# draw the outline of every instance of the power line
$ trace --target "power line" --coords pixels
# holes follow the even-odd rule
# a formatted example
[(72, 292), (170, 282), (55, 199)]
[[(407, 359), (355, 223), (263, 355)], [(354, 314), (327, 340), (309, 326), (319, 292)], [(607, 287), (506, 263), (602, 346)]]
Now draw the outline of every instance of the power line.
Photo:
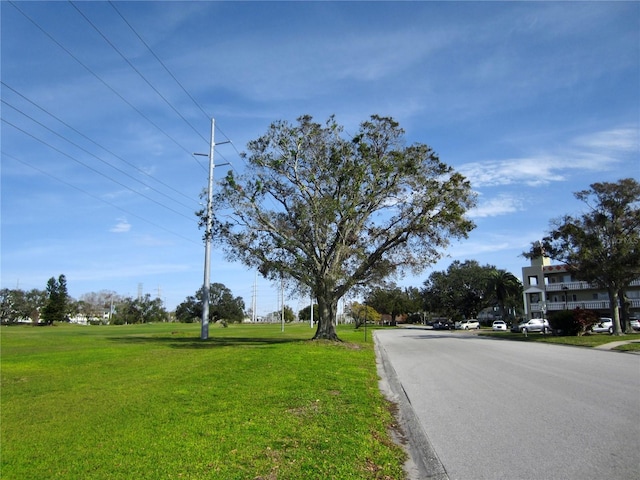
[[(95, 72), (58, 41), (11, 0), (8, 2), (48, 38), (72, 58), (86, 70), (130, 107), (184, 151), (206, 172), (206, 169), (190, 152), (136, 107), (119, 93), (105, 81)], [(108, 39), (91, 22), (72, 2), (69, 2), (100, 34), (116, 51), (118, 51)], [(243, 157), (238, 150), (233, 142), (229, 141), (240, 158), (244, 161)], [(136, 71), (135, 67), (119, 52), (118, 52), (131, 66)], [(216, 127), (222, 134), (225, 138), (229, 138), (223, 131)], [(219, 155), (223, 160), (227, 160), (223, 154), (219, 153)], [(238, 173), (236, 168), (229, 162), (232, 169)], [(176, 75), (170, 74), (174, 80)], [(145, 79), (145, 80), (153, 89), (153, 86)], [(203, 109), (199, 106), (202, 112), (206, 114)], [(172, 107), (174, 111), (179, 114), (176, 109)], [(193, 98), (188, 92), (188, 97)], [(185, 90), (181, 84), (176, 82)], [(155, 58), (160, 58), (154, 54)], [(156, 93), (160, 94), (156, 89)]]
[(75, 4), (73, 1), (69, 0), (68, 3), (84, 18), (115, 52), (119, 54), (122, 59), (136, 72), (141, 79), (145, 81), (145, 82), (186, 124), (190, 126), (192, 130), (206, 142), (207, 140), (175, 107), (133, 64), (102, 32)]
[(16, 5), (13, 1), (9, 0), (9, 3), (46, 36), (72, 58), (126, 104), (135, 111), (186, 153), (197, 163), (199, 167), (206, 171), (205, 167), (191, 155), (191, 151), (187, 149), (176, 140), (136, 107), (132, 104), (119, 93), (90, 68), (59, 42), (34, 20)]
[(164, 62), (163, 62), (142, 37), (127, 20), (124, 16), (111, 0), (107, 1), (125, 23), (147, 49), (160, 64), (171, 77), (180, 87), (185, 94), (189, 97), (196, 107), (200, 110), (208, 121), (211, 117), (194, 98), (185, 88), (182, 84), (169, 69)]
[[(134, 177), (121, 169), (101, 158), (53, 130), (17, 108), (2, 99), (1, 102), (23, 115), (53, 134), (66, 141), (77, 148), (126, 176), (172, 201), (173, 201), (186, 208), (191, 208), (191, 207), (170, 197), (163, 192)], [(88, 166), (86, 164), (82, 163), (84, 166)], [(106, 177), (111, 179), (111, 177)]]
[[(108, 149), (90, 138), (67, 123), (30, 99), (3, 81), (0, 80), (1, 84), (40, 110), (53, 118), (74, 132), (95, 145), (134, 169), (140, 173), (152, 179), (176, 193), (192, 201), (196, 202), (196, 200), (171, 186), (159, 179), (151, 175), (147, 172)], [(25, 116), (24, 112), (20, 111)]]
[(189, 220), (197, 223), (195, 219), (191, 218), (176, 210), (146, 195), (133, 189), (130, 187), (114, 179), (94, 168), (64, 152), (56, 147), (41, 139), (3, 118), (1, 121), (13, 127), (17, 130), (52, 149), (57, 152), (103, 177), (148, 200), (172, 212)]
[[(120, 11), (111, 0), (108, 0), (108, 2), (125, 23), (152, 55), (155, 58), (168, 74), (191, 100), (208, 121), (212, 116), (206, 112), (203, 108), (170, 70), (167, 66), (142, 37)], [(240, 158), (242, 158), (241, 154), (228, 136), (222, 131), (216, 122), (215, 129), (218, 131), (226, 138)], [(219, 154), (223, 160), (228, 161), (222, 154)]]
[(200, 245), (200, 243), (196, 242), (192, 239), (170, 230), (137, 214), (136, 214), (85, 190), (64, 180), (29, 163), (3, 151), (2, 150), (2, 155), (19, 162), (61, 183), (77, 190), (90, 197), (100, 201), (108, 205), (149, 224), (164, 231), (196, 245)]

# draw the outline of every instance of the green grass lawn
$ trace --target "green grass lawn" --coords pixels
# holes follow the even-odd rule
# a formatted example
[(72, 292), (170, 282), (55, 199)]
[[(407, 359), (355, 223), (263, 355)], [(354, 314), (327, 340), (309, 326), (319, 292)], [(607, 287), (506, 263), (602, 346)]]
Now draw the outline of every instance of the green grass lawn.
[(388, 428), (393, 422), (390, 408), (379, 391), (372, 340), (363, 343), (363, 332), (347, 328), (338, 330), (344, 344), (306, 341), (315, 333), (306, 325), (286, 325), (284, 334), (278, 325), (232, 325), (227, 329), (211, 325), (209, 341), (199, 340), (199, 325), (162, 324), (134, 326), (82, 326), (64, 325), (49, 327), (1, 326), (1, 478), (6, 479), (306, 479), (402, 479), (405, 453), (389, 439)]
[[(497, 338), (503, 338), (516, 341), (533, 342), (543, 342), (578, 346), (593, 347), (603, 345), (607, 343), (621, 341), (629, 341), (640, 342), (640, 333), (628, 334), (617, 336), (611, 335), (604, 333), (589, 334), (581, 336), (565, 336), (543, 335), (539, 333), (531, 333), (526, 336), (520, 333), (504, 332), (493, 332), (489, 330), (481, 330), (479, 335), (491, 336)], [(638, 344), (635, 343), (616, 348), (616, 350), (630, 350), (639, 349)]]

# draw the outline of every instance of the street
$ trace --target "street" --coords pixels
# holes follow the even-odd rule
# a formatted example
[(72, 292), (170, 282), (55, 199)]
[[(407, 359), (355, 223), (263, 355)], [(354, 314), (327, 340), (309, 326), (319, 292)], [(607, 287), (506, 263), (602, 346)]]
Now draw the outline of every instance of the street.
[(521, 480), (530, 479), (640, 479), (640, 355), (548, 344), (518, 342), (484, 337), (468, 332), (435, 331), (422, 327), (408, 327), (399, 329), (377, 330), (375, 336), (379, 356), (385, 357), (401, 386), (426, 437), (427, 447), (422, 449), (424, 455), (430, 457), (431, 478), (462, 480), (499, 479)]

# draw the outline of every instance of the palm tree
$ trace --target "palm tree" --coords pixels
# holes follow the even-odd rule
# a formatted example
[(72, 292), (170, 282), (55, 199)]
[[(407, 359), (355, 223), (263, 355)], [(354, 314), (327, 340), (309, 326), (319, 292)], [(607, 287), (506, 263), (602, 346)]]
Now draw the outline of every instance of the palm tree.
[(489, 284), (489, 294), (493, 295), (499, 307), (501, 316), (503, 320), (507, 321), (506, 306), (514, 306), (521, 297), (523, 288), (520, 280), (511, 273), (501, 269), (495, 269), (490, 273)]

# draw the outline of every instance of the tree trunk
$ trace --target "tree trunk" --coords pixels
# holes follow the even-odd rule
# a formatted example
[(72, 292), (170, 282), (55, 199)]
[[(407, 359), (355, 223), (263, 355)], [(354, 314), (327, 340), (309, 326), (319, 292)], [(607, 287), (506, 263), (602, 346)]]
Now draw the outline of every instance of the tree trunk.
[(499, 304), (499, 309), (501, 318), (506, 324), (508, 321), (506, 313), (506, 309), (505, 306), (504, 301), (500, 301)]
[(618, 290), (614, 288), (610, 288), (608, 292), (609, 294), (610, 308), (612, 315), (614, 330), (614, 335), (620, 335), (624, 332), (622, 331), (621, 326), (618, 304), (619, 300), (618, 294)]
[(341, 341), (336, 333), (336, 316), (338, 299), (333, 297), (333, 295), (325, 289), (323, 289), (324, 291), (317, 295), (318, 309), (318, 319), (317, 330), (312, 340), (322, 340)]
[(629, 334), (634, 332), (630, 325), (630, 301), (628, 297), (626, 297), (624, 290), (620, 289), (618, 293), (619, 298), (621, 306), (620, 315), (621, 331), (625, 333)]

